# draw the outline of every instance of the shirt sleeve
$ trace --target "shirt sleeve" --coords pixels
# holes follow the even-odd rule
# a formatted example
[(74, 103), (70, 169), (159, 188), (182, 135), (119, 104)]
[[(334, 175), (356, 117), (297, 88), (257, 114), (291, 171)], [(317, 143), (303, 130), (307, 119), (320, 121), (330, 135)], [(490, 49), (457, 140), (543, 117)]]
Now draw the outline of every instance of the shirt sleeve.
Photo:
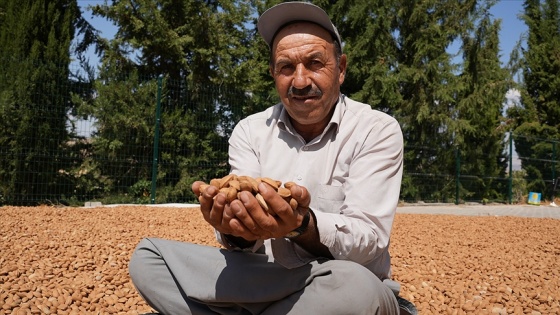
[(261, 240), (256, 241), (254, 245), (249, 247), (243, 248), (240, 247), (233, 243), (229, 241), (225, 235), (215, 230), (216, 238), (219, 243), (224, 246), (227, 250), (232, 251), (238, 251), (255, 252), (263, 245), (263, 241)]
[(235, 127), (229, 140), (229, 149), (228, 153), (229, 157), (229, 164), (231, 168), (231, 172), (240, 175), (255, 177), (260, 177), (260, 165), (257, 153), (251, 144), (251, 134), (250, 125), (248, 120), (241, 120)]
[(351, 161), (348, 176), (343, 186), (343, 191), (345, 198), (339, 213), (331, 213), (316, 211), (317, 225), (322, 243), (326, 245), (335, 259), (347, 259), (365, 265), (379, 258), (387, 252), (392, 225), (398, 203), (402, 178), (403, 144), (402, 132), (397, 121), (390, 118), (372, 128), (365, 138), (362, 145)]

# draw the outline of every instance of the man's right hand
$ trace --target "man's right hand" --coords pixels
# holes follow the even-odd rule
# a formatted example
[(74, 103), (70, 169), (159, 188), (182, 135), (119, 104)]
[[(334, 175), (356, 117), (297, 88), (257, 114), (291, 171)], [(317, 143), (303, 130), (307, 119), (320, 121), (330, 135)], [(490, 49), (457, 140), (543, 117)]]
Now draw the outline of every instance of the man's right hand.
[(194, 194), (198, 196), (201, 211), (204, 219), (213, 227), (218, 231), (224, 234), (233, 234), (234, 236), (230, 221), (234, 218), (230, 207), (226, 202), (226, 197), (223, 193), (219, 193), (219, 189), (213, 186), (208, 186), (201, 194), (200, 190), (200, 186), (205, 183), (201, 181), (197, 181), (192, 184), (192, 190)]

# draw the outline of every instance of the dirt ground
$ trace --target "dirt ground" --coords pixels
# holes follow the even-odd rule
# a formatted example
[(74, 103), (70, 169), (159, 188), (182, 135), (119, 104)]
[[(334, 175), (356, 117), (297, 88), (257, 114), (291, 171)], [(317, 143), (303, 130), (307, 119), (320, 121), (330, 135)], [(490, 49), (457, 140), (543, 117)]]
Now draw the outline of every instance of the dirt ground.
[[(212, 232), (202, 219), (197, 208), (131, 206), (90, 208), (59, 208), (46, 206), (33, 208), (17, 207), (0, 207), (0, 314), (141, 314), (151, 310), (135, 291), (128, 274), (128, 260), (141, 237), (154, 236), (217, 246)], [(415, 303), (420, 314), (560, 314), (560, 220), (546, 219), (484, 216), (426, 215), (397, 213), (392, 238), (391, 249), (394, 279), (402, 283), (401, 295)]]

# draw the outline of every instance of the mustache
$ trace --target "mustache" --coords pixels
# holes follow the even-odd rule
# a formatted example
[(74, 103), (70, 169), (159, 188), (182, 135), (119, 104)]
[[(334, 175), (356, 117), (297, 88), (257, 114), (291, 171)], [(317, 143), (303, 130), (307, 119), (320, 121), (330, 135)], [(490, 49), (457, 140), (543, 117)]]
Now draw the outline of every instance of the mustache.
[(288, 91), (288, 96), (309, 97), (319, 97), (323, 95), (322, 91), (318, 88), (317, 88), (310, 85), (302, 89), (298, 89), (291, 86), (290, 87)]

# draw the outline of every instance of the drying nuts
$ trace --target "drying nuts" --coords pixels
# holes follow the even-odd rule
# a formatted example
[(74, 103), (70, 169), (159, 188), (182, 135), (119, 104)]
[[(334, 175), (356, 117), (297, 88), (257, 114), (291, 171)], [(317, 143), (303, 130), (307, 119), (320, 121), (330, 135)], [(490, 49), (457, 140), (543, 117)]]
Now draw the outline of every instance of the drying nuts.
[(204, 183), (200, 185), (199, 190), (201, 194), (210, 186), (216, 187), (219, 191), (221, 193), (225, 194), (227, 203), (229, 203), (238, 198), (239, 191), (247, 191), (252, 193), (258, 201), (260, 206), (271, 215), (276, 215), (266, 203), (263, 197), (259, 194), (258, 186), (261, 182), (265, 183), (274, 189), (282, 198), (288, 202), (293, 210), (297, 209), (298, 204), (296, 200), (292, 198), (290, 188), (296, 183), (288, 182), (282, 186), (282, 182), (271, 178), (265, 177), (253, 178), (249, 176), (239, 176), (235, 174), (230, 174), (222, 178), (215, 178), (211, 180), (209, 184)]

